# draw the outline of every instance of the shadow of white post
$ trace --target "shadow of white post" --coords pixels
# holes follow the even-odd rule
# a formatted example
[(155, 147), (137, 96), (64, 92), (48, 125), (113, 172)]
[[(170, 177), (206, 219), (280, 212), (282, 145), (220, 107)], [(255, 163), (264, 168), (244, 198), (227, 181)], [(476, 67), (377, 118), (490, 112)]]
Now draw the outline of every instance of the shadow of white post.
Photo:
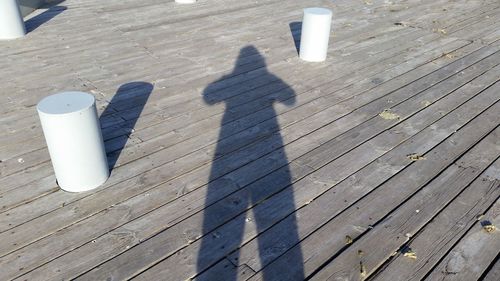
[(26, 30), (22, 15), (18, 4), (16, 0), (0, 0), (0, 40), (6, 40), (19, 38), (25, 36)]
[(109, 170), (94, 98), (91, 94), (80, 92), (64, 92), (46, 97), (38, 103), (37, 108), (58, 184), (62, 189), (72, 192), (81, 192), (96, 188), (104, 183), (109, 176)]
[(302, 60), (312, 62), (320, 62), (326, 60), (328, 49), (332, 17), (332, 11), (324, 8), (305, 8), (304, 13), (301, 34), (300, 48), (299, 55)]

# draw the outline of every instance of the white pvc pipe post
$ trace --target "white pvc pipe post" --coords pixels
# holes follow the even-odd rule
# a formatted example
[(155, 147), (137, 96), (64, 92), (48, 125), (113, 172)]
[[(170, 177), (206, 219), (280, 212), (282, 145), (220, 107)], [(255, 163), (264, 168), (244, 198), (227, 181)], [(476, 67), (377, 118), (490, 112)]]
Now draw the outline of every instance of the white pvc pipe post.
[(38, 104), (37, 108), (58, 184), (64, 190), (72, 192), (79, 192), (91, 190), (103, 184), (109, 176), (109, 170), (94, 98), (91, 94), (80, 92), (63, 92), (43, 98)]
[(325, 60), (327, 55), (332, 17), (332, 11), (324, 8), (306, 8), (304, 11), (304, 15), (302, 25), (299, 56), (303, 60), (313, 62), (320, 62)]
[(16, 0), (0, 0), (0, 40), (16, 39), (17, 38), (23, 37), (26, 33), (25, 25), (23, 19), (19, 6)]
[(191, 4), (196, 3), (196, 0), (175, 0), (176, 3), (183, 4)]

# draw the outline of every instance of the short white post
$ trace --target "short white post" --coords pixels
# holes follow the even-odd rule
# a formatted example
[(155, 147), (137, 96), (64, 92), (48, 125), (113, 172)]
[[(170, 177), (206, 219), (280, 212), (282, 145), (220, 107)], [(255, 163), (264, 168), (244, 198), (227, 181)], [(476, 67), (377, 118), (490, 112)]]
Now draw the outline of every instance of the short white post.
[(0, 0), (0, 40), (9, 39), (14, 39), (18, 38), (23, 37), (26, 33), (25, 25), (23, 19), (19, 6), (16, 0)]
[(66, 191), (75, 192), (87, 191), (96, 188), (105, 182), (109, 176), (109, 170), (94, 98), (91, 94), (80, 92), (64, 92), (46, 97), (38, 103), (37, 108), (55, 173), (59, 186)]
[(176, 3), (183, 4), (189, 4), (196, 3), (196, 0), (175, 0)]
[(311, 62), (320, 62), (325, 60), (327, 55), (332, 17), (332, 11), (324, 8), (306, 8), (304, 11), (304, 15), (302, 24), (299, 56), (303, 60)]

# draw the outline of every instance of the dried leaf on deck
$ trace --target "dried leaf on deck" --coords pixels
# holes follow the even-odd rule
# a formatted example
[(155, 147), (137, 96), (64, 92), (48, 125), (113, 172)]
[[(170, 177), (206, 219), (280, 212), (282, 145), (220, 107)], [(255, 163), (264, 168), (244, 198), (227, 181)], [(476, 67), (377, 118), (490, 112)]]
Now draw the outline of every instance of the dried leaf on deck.
[(447, 32), (445, 29), (441, 28), (436, 28), (438, 29), (433, 29), (433, 32), (439, 33), (444, 35), (448, 33)]
[(417, 259), (417, 255), (416, 254), (410, 247), (406, 245), (401, 248), (400, 251), (403, 255), (405, 257), (411, 259)]
[(390, 109), (386, 109), (378, 115), (384, 119), (389, 120), (400, 119), (400, 116), (395, 113), (391, 112)]
[(431, 102), (426, 100), (422, 102), (422, 106), (423, 105), (426, 107), (432, 104), (431, 103)]
[(410, 249), (409, 249), (403, 253), (403, 256), (411, 259), (417, 259), (417, 256), (415, 252)]
[(346, 235), (345, 240), (346, 244), (352, 244), (353, 242), (352, 236), (351, 238), (349, 235)]
[(484, 230), (488, 233), (493, 233), (496, 229), (496, 227), (489, 221), (484, 221), (482, 222), (481, 223), (481, 224)]
[(411, 154), (408, 154), (407, 157), (408, 158), (412, 161), (415, 161), (423, 160), (427, 159), (423, 156), (419, 154), (415, 153)]

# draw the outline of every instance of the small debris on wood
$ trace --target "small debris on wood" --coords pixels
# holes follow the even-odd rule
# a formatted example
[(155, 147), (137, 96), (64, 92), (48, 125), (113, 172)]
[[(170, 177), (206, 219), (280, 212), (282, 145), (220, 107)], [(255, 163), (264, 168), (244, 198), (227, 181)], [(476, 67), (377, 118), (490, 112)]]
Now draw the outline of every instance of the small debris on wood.
[(415, 260), (417, 259), (417, 255), (410, 247), (406, 246), (405, 245), (402, 249), (401, 247), (401, 254), (403, 254), (403, 257), (409, 258)]
[(352, 236), (351, 238), (349, 235), (346, 235), (345, 240), (346, 244), (352, 244), (353, 242)]
[(24, 163), (24, 159), (22, 158), (18, 158), (18, 163)]
[(488, 233), (493, 233), (496, 229), (496, 228), (491, 222), (486, 220), (486, 221), (481, 222), (481, 224), (484, 230)]
[(360, 275), (361, 277), (365, 277), (367, 273), (366, 270), (366, 269), (363, 263), (362, 262), (361, 260), (360, 262)]
[(361, 250), (358, 250), (358, 256), (363, 256), (364, 254), (365, 253)]
[(456, 57), (455, 55), (448, 53), (444, 55), (446, 56), (445, 57), (449, 59), (452, 59)]
[(447, 34), (446, 30), (442, 28), (436, 28), (438, 29), (434, 29), (431, 31), (442, 34), (444, 35)]
[(426, 100), (422, 102), (422, 106), (423, 105), (426, 107), (432, 104), (431, 103), (431, 102)]
[(484, 214), (481, 214), (479, 215), (475, 218), (479, 221), (483, 219), (484, 218)]
[(413, 154), (408, 154), (407, 157), (409, 159), (412, 161), (418, 161), (427, 159), (425, 157), (421, 155), (416, 153), (411, 153)]
[(408, 258), (416, 260), (417, 259), (417, 255), (416, 254), (412, 249), (408, 248), (403, 251), (403, 256)]
[(364, 3), (367, 5), (371, 5), (374, 3), (370, 0), (364, 0)]
[(400, 119), (400, 116), (395, 113), (391, 112), (390, 109), (385, 109), (378, 115), (384, 119), (389, 120)]
[(394, 24), (394, 25), (406, 27), (410, 25), (409, 24), (405, 22), (397, 22), (395, 23)]

